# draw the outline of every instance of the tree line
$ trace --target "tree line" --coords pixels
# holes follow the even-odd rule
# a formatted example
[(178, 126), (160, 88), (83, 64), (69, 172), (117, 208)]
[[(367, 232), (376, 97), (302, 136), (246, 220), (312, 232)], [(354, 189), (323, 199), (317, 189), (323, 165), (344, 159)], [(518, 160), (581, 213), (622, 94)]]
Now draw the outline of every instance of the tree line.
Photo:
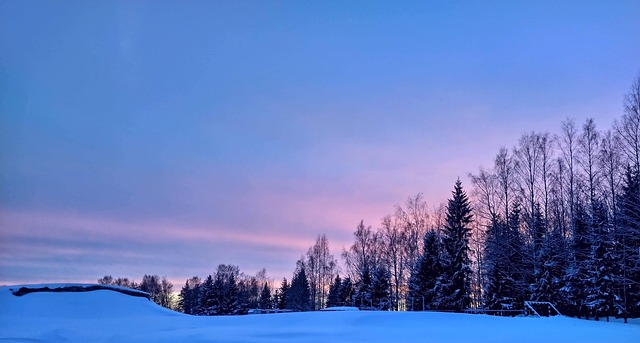
[[(492, 167), (469, 175), (473, 184), (470, 200), (457, 180), (452, 196), (445, 204), (429, 211), (420, 194), (408, 199), (404, 207), (397, 205), (393, 214), (385, 216), (376, 230), (361, 222), (356, 228), (353, 245), (342, 253), (347, 273), (355, 285), (355, 302), (369, 308), (403, 310), (439, 310), (460, 311), (470, 308), (493, 310), (523, 309), (524, 300), (550, 301), (564, 314), (579, 317), (640, 317), (640, 78), (637, 78), (625, 98), (624, 114), (606, 131), (598, 130), (592, 118), (579, 125), (572, 119), (565, 120), (558, 135), (542, 132), (524, 133), (512, 149), (500, 148)], [(386, 292), (377, 292), (374, 285), (383, 285)]]
[[(237, 266), (220, 265), (215, 273), (202, 280), (198, 276), (187, 280), (176, 301), (176, 308), (185, 313), (199, 315), (242, 314), (253, 308), (305, 311), (335, 306), (355, 306), (362, 309), (463, 311), (470, 308), (490, 310), (522, 310), (524, 300), (550, 301), (564, 314), (579, 317), (640, 317), (640, 77), (637, 77), (625, 98), (623, 115), (609, 130), (599, 130), (592, 118), (579, 125), (572, 119), (563, 120), (560, 133), (532, 132), (523, 134), (513, 148), (499, 149), (491, 168), (482, 168), (469, 175), (472, 185), (470, 196), (466, 193), (460, 180), (456, 181), (449, 201), (434, 208), (428, 207), (421, 194), (409, 197), (404, 204), (395, 206), (393, 213), (384, 216), (376, 228), (361, 221), (356, 225), (351, 246), (341, 249), (341, 263), (331, 254), (327, 237), (321, 234), (303, 257), (298, 260), (290, 282), (285, 277), (277, 288), (267, 279), (265, 270), (255, 276), (241, 274)], [(134, 286), (151, 290), (154, 300), (162, 305), (164, 280), (146, 275), (142, 283)]]
[(482, 227), (478, 239), (483, 243), (476, 251), (478, 289), (482, 305), (491, 308), (516, 305), (527, 299), (552, 301), (563, 313), (579, 317), (640, 317), (640, 76), (635, 81), (625, 99), (624, 115), (607, 130), (599, 130), (592, 118), (579, 125), (569, 118), (562, 123), (560, 135), (552, 135), (547, 132), (533, 132), (524, 134), (512, 149), (500, 148), (492, 168), (480, 170), (471, 176), (474, 187), (474, 202), (478, 216), (478, 225)]

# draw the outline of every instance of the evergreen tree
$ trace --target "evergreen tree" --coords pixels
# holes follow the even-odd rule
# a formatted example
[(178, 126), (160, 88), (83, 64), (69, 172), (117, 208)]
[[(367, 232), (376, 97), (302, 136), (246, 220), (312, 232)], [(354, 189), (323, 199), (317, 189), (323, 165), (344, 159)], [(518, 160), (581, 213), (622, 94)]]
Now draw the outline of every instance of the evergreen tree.
[(353, 297), (355, 292), (353, 283), (350, 277), (345, 277), (342, 281), (339, 294), (339, 302), (340, 306), (354, 306)]
[(513, 283), (508, 274), (509, 267), (508, 230), (506, 223), (496, 217), (488, 228), (486, 234), (484, 250), (486, 274), (485, 304), (486, 308), (493, 310), (498, 310), (512, 306), (513, 298), (515, 291)]
[(530, 254), (530, 259), (533, 265), (533, 269), (532, 273), (533, 277), (530, 281), (530, 287), (533, 293), (539, 286), (541, 277), (542, 269), (544, 263), (543, 258), (543, 246), (545, 239), (547, 228), (546, 218), (542, 212), (539, 203), (536, 203), (533, 209), (532, 218), (531, 220), (526, 220), (529, 226), (529, 234), (531, 235)]
[(179, 307), (182, 312), (186, 314), (197, 314), (198, 307), (200, 286), (201, 282), (199, 277), (196, 276), (186, 281), (179, 295)]
[(269, 285), (265, 282), (260, 294), (259, 308), (264, 309), (270, 309), (272, 308), (272, 304), (271, 291)]
[(247, 302), (243, 302), (239, 296), (240, 291), (237, 283), (235, 274), (231, 274), (227, 282), (225, 283), (223, 288), (219, 314), (227, 315), (231, 315), (244, 314), (248, 311), (248, 307)]
[(547, 301), (556, 304), (562, 302), (563, 297), (561, 290), (563, 286), (562, 280), (564, 276), (566, 268), (565, 262), (566, 258), (562, 255), (563, 249), (563, 239), (561, 229), (557, 228), (552, 229), (551, 232), (547, 232), (547, 221), (540, 209), (540, 205), (536, 205), (534, 213), (533, 227), (531, 231), (533, 234), (533, 246), (531, 250), (533, 262), (533, 282), (531, 285), (531, 299), (539, 301)]
[(329, 291), (327, 298), (327, 307), (331, 307), (342, 306), (340, 299), (340, 294), (342, 287), (342, 281), (339, 275), (336, 275), (336, 276), (334, 280), (330, 286)]
[(524, 301), (530, 299), (528, 280), (533, 279), (533, 270), (532, 265), (526, 258), (526, 249), (523, 236), (520, 229), (521, 223), (521, 207), (518, 201), (513, 203), (506, 224), (497, 218), (493, 225), (489, 230), (485, 249), (487, 270), (486, 303), (487, 308), (496, 310), (505, 309), (521, 309)]
[(240, 314), (248, 313), (246, 312), (251, 308), (259, 308), (260, 293), (261, 289), (256, 278), (254, 277), (248, 277), (244, 275), (239, 275), (236, 283), (238, 291), (237, 306), (236, 311)]
[(443, 242), (445, 255), (443, 284), (442, 295), (442, 305), (443, 309), (461, 312), (469, 307), (471, 302), (471, 291), (470, 280), (472, 271), (469, 253), (469, 242), (471, 234), (470, 224), (473, 217), (468, 198), (462, 187), (462, 182), (458, 179), (455, 184), (451, 199), (449, 199), (446, 211), (446, 224), (444, 230)]
[(591, 240), (589, 220), (588, 215), (581, 201), (576, 201), (576, 208), (573, 226), (572, 259), (566, 273), (563, 291), (565, 300), (569, 305), (567, 314), (571, 316), (576, 316), (579, 318), (582, 316), (588, 317), (589, 311), (585, 301), (586, 295), (587, 281), (589, 277), (589, 269), (591, 246)]
[(418, 259), (417, 264), (412, 270), (409, 280), (409, 285), (408, 304), (414, 305), (407, 308), (410, 310), (420, 310), (424, 309), (434, 310), (439, 308), (438, 300), (439, 288), (443, 271), (441, 257), (441, 253), (442, 249), (439, 234), (435, 231), (430, 231), (425, 234), (423, 242), (423, 253)]
[(216, 273), (216, 276), (214, 280), (213, 285), (210, 292), (212, 300), (211, 300), (209, 309), (207, 315), (219, 315), (226, 314), (223, 309), (225, 298), (225, 294), (223, 293), (225, 286), (225, 282), (223, 278), (220, 273)]
[(565, 258), (562, 254), (562, 235), (560, 229), (554, 228), (550, 234), (546, 236), (540, 251), (540, 264), (536, 272), (536, 278), (537, 282), (532, 292), (531, 298), (534, 300), (550, 302), (554, 304), (560, 304), (563, 300), (563, 295), (561, 291), (563, 286), (562, 281), (566, 268)]
[(288, 308), (286, 300), (289, 293), (289, 291), (290, 287), (286, 278), (283, 278), (278, 293), (279, 294), (277, 304), (277, 308), (282, 310)]
[(619, 218), (620, 222), (616, 236), (616, 240), (619, 244), (619, 253), (621, 262), (619, 276), (617, 277), (619, 286), (619, 299), (617, 306), (619, 315), (624, 318), (626, 323), (627, 318), (632, 318), (640, 316), (640, 272), (640, 176), (637, 171), (640, 166), (634, 166), (637, 168), (627, 168), (619, 206), (620, 212)]
[(200, 291), (199, 305), (197, 311), (197, 315), (205, 315), (207, 316), (215, 314), (218, 306), (218, 296), (216, 290), (214, 290), (214, 282), (213, 278), (210, 274), (201, 286)]
[(217, 269), (215, 275), (215, 279), (213, 279), (211, 287), (207, 287), (207, 291), (208, 305), (206, 309), (206, 315), (228, 315), (243, 314), (247, 312), (247, 307), (243, 306), (243, 302), (240, 296), (240, 290), (237, 281), (240, 273), (238, 266), (220, 264)]
[(382, 266), (378, 266), (374, 271), (372, 277), (371, 298), (374, 309), (379, 310), (389, 310), (392, 304), (390, 296), (391, 296), (391, 276), (390, 272), (386, 268)]
[(362, 269), (359, 281), (357, 282), (355, 296), (356, 306), (358, 306), (361, 310), (366, 309), (373, 309), (372, 294), (372, 290), (373, 284), (372, 275), (370, 270), (368, 266), (366, 266)]
[(525, 247), (523, 235), (520, 230), (521, 220), (521, 208), (519, 203), (515, 202), (509, 217), (507, 228), (508, 256), (509, 262), (506, 275), (508, 279), (513, 283), (514, 292), (513, 297), (514, 304), (518, 304), (518, 306), (522, 306), (524, 301), (529, 297), (526, 283), (527, 273), (530, 269), (524, 257), (525, 255), (524, 251)]
[(602, 202), (597, 202), (594, 207), (594, 228), (591, 252), (591, 266), (586, 299), (587, 305), (593, 312), (596, 319), (600, 317), (606, 317), (608, 322), (610, 316), (615, 314), (615, 306), (616, 296), (614, 287), (615, 273), (617, 262), (613, 238), (610, 228), (608, 216), (605, 206)]
[(297, 270), (292, 280), (290, 288), (287, 293), (286, 298), (286, 308), (296, 311), (308, 311), (312, 309), (311, 304), (309, 282), (308, 284), (304, 263), (301, 259), (297, 264)]

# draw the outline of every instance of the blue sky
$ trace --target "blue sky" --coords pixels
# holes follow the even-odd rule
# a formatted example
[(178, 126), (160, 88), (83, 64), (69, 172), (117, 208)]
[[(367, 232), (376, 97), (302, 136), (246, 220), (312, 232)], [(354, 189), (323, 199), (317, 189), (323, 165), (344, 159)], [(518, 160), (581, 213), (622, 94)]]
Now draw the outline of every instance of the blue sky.
[(143, 273), (165, 275), (175, 280), (212, 273), (218, 263), (238, 264), (248, 274), (265, 267), (272, 277), (290, 276), (296, 261), (322, 232), (327, 234), (335, 256), (346, 246), (360, 218), (374, 226), (399, 203), (421, 191), (433, 207), (448, 198), (456, 177), (464, 179), (481, 165), (488, 166), (501, 146), (511, 147), (522, 133), (533, 130), (557, 132), (564, 117), (594, 118), (599, 128), (608, 128), (622, 113), (622, 98), (640, 70), (640, 3), (636, 1), (445, 1), (422, 2), (330, 1), (308, 2), (286, 1), (2, 1), (0, 10), (0, 283), (55, 281), (90, 281), (106, 274), (140, 279)]

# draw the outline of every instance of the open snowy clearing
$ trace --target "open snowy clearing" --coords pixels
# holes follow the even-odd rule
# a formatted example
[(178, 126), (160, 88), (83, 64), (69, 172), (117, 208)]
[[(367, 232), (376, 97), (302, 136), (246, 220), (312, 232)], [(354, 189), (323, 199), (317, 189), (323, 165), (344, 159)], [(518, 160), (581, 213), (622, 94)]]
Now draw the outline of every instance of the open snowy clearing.
[(542, 318), (508, 318), (468, 314), (401, 312), (334, 311), (237, 316), (233, 317), (194, 317), (166, 310), (143, 298), (106, 290), (77, 293), (32, 293), (17, 297), (9, 291), (19, 287), (0, 287), (0, 342), (397, 342), (535, 342), (640, 342), (640, 325), (587, 321), (562, 317)]

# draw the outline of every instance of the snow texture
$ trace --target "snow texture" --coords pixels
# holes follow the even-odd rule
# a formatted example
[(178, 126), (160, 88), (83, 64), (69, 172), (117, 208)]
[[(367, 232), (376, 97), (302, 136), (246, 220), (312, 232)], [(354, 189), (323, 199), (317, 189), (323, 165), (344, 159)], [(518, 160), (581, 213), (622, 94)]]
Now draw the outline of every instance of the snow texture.
[(395, 341), (414, 342), (536, 342), (640, 342), (640, 325), (588, 321), (562, 317), (540, 318), (509, 318), (480, 315), (426, 312), (329, 311), (239, 316), (201, 317), (180, 314), (160, 307), (146, 299), (108, 290), (74, 293), (61, 293), (43, 292), (16, 296), (9, 290), (17, 287), (0, 287), (0, 342), (391, 342)]

